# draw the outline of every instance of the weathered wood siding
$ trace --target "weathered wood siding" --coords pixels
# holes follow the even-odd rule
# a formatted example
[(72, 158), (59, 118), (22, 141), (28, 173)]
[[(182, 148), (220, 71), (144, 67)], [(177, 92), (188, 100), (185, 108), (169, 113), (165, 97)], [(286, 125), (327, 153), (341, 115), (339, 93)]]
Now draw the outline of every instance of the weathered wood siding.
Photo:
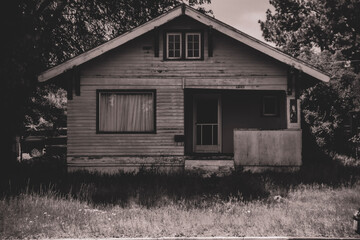
[(283, 167), (300, 167), (302, 163), (301, 159), (302, 143), (302, 134), (301, 130), (291, 129), (293, 130), (260, 130), (234, 129), (234, 161), (236, 166), (247, 167), (262, 167), (262, 168), (278, 166)]
[(170, 23), (159, 29), (159, 57), (154, 57), (154, 34), (151, 32), (140, 37), (116, 49), (109, 53), (105, 54), (86, 64), (83, 73), (84, 76), (110, 76), (113, 78), (149, 78), (161, 79), (169, 77), (172, 78), (186, 78), (186, 87), (205, 88), (203, 87), (212, 86), (216, 88), (227, 87), (235, 88), (239, 85), (246, 87), (253, 86), (253, 88), (265, 88), (281, 90), (286, 90), (286, 83), (287, 67), (283, 64), (265, 55), (242, 44), (237, 41), (215, 31), (213, 34), (213, 57), (208, 57), (208, 51), (207, 44), (208, 40), (207, 27), (200, 28), (198, 24), (190, 28), (204, 30), (204, 60), (166, 61), (163, 60), (163, 34), (164, 30), (173, 29), (175, 25), (177, 29), (185, 30), (192, 25), (184, 20), (183, 27), (177, 22), (181, 20), (174, 20), (173, 24)]
[[(83, 77), (81, 80), (81, 96), (75, 97), (68, 105), (68, 156), (77, 155), (137, 155), (141, 154), (150, 155), (179, 155), (183, 154), (183, 148), (174, 143), (174, 134), (183, 134), (183, 93), (181, 87), (177, 88), (169, 86), (149, 86), (144, 83), (136, 85), (128, 86), (126, 83), (120, 84), (125, 81), (131, 81), (131, 79), (122, 79), (116, 84), (104, 84), (100, 86), (96, 82), (100, 79)], [(148, 89), (156, 89), (156, 116), (156, 134), (96, 134), (96, 89)], [(171, 81), (175, 85), (177, 82), (169, 79), (169, 85)], [(132, 79), (133, 82), (138, 82), (138, 79)], [(107, 83), (111, 82), (104, 79)]]
[[(179, 156), (184, 155), (184, 145), (174, 141), (174, 135), (184, 134), (184, 88), (197, 88), (286, 90), (286, 66), (257, 51), (250, 48), (241, 43), (217, 32), (213, 32), (213, 57), (208, 57), (208, 44), (207, 27), (185, 17), (181, 17), (159, 28), (159, 57), (154, 57), (154, 33), (150, 32), (115, 49), (81, 66), (81, 76), (80, 80), (81, 88), (80, 96), (74, 96), (73, 100), (68, 100), (68, 159), (84, 156), (105, 156), (172, 155)], [(96, 89), (156, 89), (156, 134), (96, 134)], [(175, 28), (182, 29), (192, 28), (204, 31), (204, 60), (190, 61), (163, 61), (163, 31)]]

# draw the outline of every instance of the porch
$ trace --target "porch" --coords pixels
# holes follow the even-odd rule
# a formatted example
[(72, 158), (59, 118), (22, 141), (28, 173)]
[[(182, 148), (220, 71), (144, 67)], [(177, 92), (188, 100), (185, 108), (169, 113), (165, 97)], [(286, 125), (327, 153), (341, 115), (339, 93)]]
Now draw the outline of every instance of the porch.
[(279, 168), (289, 170), (297, 169), (301, 164), (301, 132), (299, 120), (299, 107), (296, 103), (295, 112), (290, 113), (293, 106), (289, 104), (290, 100), (285, 91), (277, 90), (221, 90), (185, 89), (185, 137), (184, 141), (185, 155), (185, 161), (184, 165), (186, 170), (197, 169), (219, 171), (223, 170), (230, 171), (237, 167), (245, 168), (256, 171), (261, 171), (265, 169)]

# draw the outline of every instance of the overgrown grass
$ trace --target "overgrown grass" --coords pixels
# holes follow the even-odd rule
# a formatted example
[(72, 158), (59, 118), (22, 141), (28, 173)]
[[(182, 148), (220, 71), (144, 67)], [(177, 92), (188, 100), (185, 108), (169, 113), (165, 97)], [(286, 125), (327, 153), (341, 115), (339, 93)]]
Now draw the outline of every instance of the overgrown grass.
[(349, 187), (332, 188), (327, 186), (315, 185), (302, 185), (290, 190), (287, 196), (276, 200), (272, 198), (247, 202), (237, 198), (230, 198), (226, 201), (214, 196), (210, 199), (194, 200), (186, 201), (185, 199), (174, 201), (165, 198), (157, 200), (160, 202), (157, 207), (147, 208), (135, 203), (130, 204), (124, 208), (116, 204), (96, 205), (77, 200), (69, 196), (61, 196), (55, 192), (49, 192), (41, 194), (21, 194), (17, 196), (0, 200), (0, 211), (2, 215), (2, 230), (0, 238), (31, 238), (98, 237), (144, 237), (181, 236), (309, 236), (356, 237), (351, 227), (351, 217), (355, 209), (359, 206), (360, 192), (360, 184)]
[(353, 212), (360, 207), (360, 177), (359, 166), (345, 165), (336, 161), (331, 164), (321, 164), (305, 165), (299, 173), (273, 173), (253, 174), (239, 171), (229, 176), (203, 178), (200, 174), (188, 173), (177, 173), (170, 175), (161, 174), (156, 171), (142, 171), (135, 175), (131, 174), (102, 175), (85, 172), (68, 173), (64, 170), (63, 159), (41, 159), (16, 165), (13, 169), (17, 174), (10, 174), (1, 180), (0, 215), (0, 238), (36, 238), (91, 237), (140, 237), (187, 236), (284, 236), (312, 237), (319, 236), (344, 237), (357, 237), (351, 228)]

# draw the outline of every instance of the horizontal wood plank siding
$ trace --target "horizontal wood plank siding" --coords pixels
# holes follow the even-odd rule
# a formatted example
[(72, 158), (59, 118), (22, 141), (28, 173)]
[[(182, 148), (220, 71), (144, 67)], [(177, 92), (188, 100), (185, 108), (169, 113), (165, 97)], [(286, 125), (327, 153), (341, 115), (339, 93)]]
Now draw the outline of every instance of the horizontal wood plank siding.
[[(156, 124), (157, 130), (156, 134), (96, 134), (96, 89), (124, 89), (124, 86), (119, 85), (110, 87), (105, 85), (100, 86), (88, 85), (85, 78), (81, 80), (81, 96), (74, 96), (74, 99), (68, 102), (68, 156), (98, 156), (115, 155), (119, 156), (124, 155), (184, 155), (183, 147), (175, 143), (174, 138), (174, 134), (184, 134), (183, 99), (183, 90), (179, 86), (176, 90), (162, 89), (157, 89), (156, 98), (157, 101), (156, 106)], [(153, 89), (153, 86), (149, 85), (145, 88), (144, 86), (133, 86), (132, 89)]]
[[(133, 156), (145, 155), (152, 156), (174, 155), (179, 156), (184, 155), (184, 145), (174, 141), (174, 135), (184, 135), (184, 88), (241, 89), (286, 90), (286, 74), (287, 66), (216, 31), (213, 31), (213, 57), (208, 57), (207, 41), (207, 27), (197, 23), (196, 28), (204, 27), (204, 60), (192, 61), (163, 61), (163, 31), (176, 27), (183, 30), (188, 28), (191, 23), (175, 20), (158, 29), (160, 34), (159, 41), (159, 56), (155, 58), (153, 32), (150, 32), (131, 41), (80, 66), (80, 82), (81, 88), (80, 96), (73, 96), (73, 100), (68, 100), (68, 156), (72, 158), (78, 156)], [(156, 89), (156, 134), (96, 134), (96, 93), (97, 89)]]
[[(178, 78), (179, 81), (183, 77), (197, 80), (206, 79), (224, 79), (238, 80), (247, 79), (251, 83), (251, 78), (255, 78), (259, 79), (263, 76), (266, 83), (272, 84), (272, 80), (281, 79), (283, 84), (286, 84), (286, 66), (283, 64), (222, 34), (216, 32), (212, 35), (214, 40), (213, 47), (213, 57), (208, 57), (207, 52), (206, 41), (204, 51), (204, 61), (167, 61), (162, 59), (163, 51), (160, 49), (160, 57), (154, 57), (153, 47), (151, 50), (141, 50), (145, 47), (152, 46), (153, 34), (147, 34), (116, 49), (88, 63), (83, 75), (87, 77), (97, 76), (98, 77), (103, 77), (105, 82), (114, 82), (110, 79), (117, 79), (121, 78), (130, 79), (139, 78), (140, 80), (133, 83), (127, 83), (126, 85), (134, 84), (144, 78), (159, 79), (153, 83), (163, 85), (166, 78)], [(207, 39), (207, 33), (204, 31), (204, 40)], [(92, 80), (90, 84), (98, 84)], [(160, 44), (163, 44), (163, 40), (160, 40)], [(160, 34), (164, 31), (159, 30)]]

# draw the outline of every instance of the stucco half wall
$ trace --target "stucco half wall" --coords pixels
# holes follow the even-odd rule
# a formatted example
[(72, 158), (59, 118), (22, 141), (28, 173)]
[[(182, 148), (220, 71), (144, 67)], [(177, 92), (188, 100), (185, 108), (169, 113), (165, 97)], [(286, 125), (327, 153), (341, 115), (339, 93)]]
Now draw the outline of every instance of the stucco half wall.
[(300, 167), (302, 163), (301, 150), (302, 152), (302, 133), (301, 129), (268, 130), (236, 129), (234, 131), (234, 158), (235, 166), (257, 171), (260, 170), (271, 169), (274, 167), (282, 167), (291, 169), (295, 169)]

